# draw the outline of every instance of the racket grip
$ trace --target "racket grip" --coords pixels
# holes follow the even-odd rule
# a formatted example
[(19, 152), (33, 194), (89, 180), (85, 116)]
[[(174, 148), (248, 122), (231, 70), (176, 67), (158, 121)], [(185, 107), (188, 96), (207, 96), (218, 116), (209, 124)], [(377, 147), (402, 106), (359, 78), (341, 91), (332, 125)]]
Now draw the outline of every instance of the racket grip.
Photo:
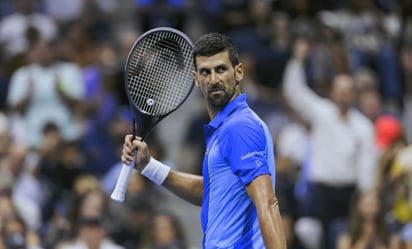
[(121, 171), (116, 183), (115, 187), (111, 195), (111, 199), (118, 202), (123, 202), (125, 197), (125, 195), (129, 181), (134, 169), (133, 167), (134, 163), (134, 161), (133, 161), (128, 164), (123, 163)]

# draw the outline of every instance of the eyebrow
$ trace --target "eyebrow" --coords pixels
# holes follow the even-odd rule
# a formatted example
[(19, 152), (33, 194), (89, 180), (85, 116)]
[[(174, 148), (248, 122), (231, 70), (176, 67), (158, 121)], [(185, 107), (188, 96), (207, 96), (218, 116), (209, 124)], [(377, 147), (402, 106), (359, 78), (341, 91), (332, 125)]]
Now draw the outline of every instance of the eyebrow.
[(222, 63), (215, 66), (211, 67), (199, 67), (198, 69), (199, 71), (204, 70), (208, 70), (215, 69), (221, 67), (228, 68), (228, 65), (224, 63)]

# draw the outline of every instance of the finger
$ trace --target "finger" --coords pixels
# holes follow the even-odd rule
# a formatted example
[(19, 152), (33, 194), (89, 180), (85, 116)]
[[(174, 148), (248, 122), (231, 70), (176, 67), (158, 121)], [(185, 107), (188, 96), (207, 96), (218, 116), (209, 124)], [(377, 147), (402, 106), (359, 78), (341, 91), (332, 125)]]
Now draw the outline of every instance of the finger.
[(130, 146), (132, 143), (133, 139), (133, 135), (129, 134), (125, 136), (125, 141), (124, 142), (125, 144)]
[(134, 160), (133, 156), (123, 155), (121, 157), (121, 161), (126, 164), (128, 164)]
[(135, 149), (133, 147), (125, 145), (123, 145), (122, 154), (123, 155), (127, 157), (129, 157), (134, 156), (135, 152)]
[(145, 142), (140, 140), (133, 140), (133, 149), (135, 149), (143, 151), (147, 146)]
[(121, 161), (126, 164), (130, 163), (129, 162), (125, 156), (123, 155), (121, 155)]

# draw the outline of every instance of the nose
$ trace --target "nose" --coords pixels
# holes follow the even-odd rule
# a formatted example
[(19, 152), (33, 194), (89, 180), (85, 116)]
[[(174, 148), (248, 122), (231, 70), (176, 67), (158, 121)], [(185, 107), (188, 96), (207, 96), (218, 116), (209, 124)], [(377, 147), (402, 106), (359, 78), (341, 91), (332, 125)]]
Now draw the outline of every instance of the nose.
[(210, 76), (210, 84), (214, 84), (217, 83), (217, 79), (218, 79), (216, 72), (213, 70), (212, 69)]

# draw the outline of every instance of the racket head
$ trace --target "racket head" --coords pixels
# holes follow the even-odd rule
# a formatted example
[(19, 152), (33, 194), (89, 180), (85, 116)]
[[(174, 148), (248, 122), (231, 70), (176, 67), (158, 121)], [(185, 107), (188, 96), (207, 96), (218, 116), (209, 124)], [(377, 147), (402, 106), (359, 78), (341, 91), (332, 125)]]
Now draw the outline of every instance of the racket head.
[(193, 73), (194, 69), (193, 60), (193, 43), (187, 35), (176, 29), (168, 27), (158, 27), (150, 30), (141, 35), (136, 41), (130, 51), (125, 64), (124, 72), (126, 93), (132, 107), (145, 116), (161, 119), (176, 110), (183, 104), (190, 94), (193, 89), (194, 85)]

